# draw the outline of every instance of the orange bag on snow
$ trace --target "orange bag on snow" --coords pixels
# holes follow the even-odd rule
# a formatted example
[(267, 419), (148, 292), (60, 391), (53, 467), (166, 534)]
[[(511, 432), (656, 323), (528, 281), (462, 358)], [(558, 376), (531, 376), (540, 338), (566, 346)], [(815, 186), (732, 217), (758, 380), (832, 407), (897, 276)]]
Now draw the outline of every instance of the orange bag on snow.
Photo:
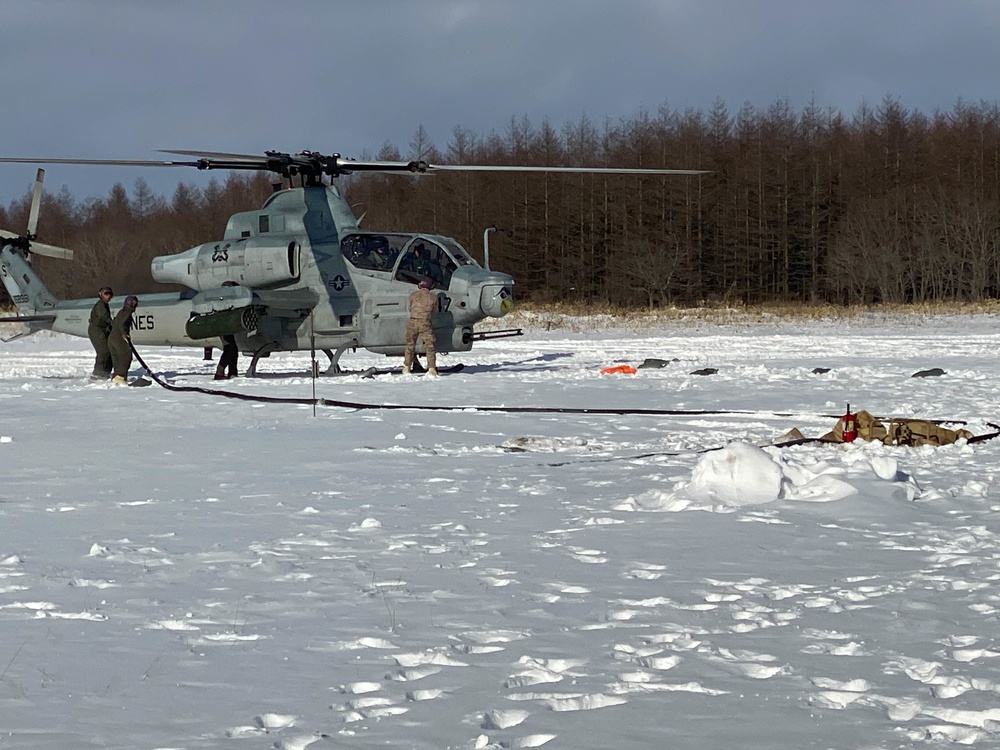
[(622, 365), (605, 367), (599, 373), (603, 375), (610, 374), (636, 374), (637, 369), (631, 365), (624, 364)]

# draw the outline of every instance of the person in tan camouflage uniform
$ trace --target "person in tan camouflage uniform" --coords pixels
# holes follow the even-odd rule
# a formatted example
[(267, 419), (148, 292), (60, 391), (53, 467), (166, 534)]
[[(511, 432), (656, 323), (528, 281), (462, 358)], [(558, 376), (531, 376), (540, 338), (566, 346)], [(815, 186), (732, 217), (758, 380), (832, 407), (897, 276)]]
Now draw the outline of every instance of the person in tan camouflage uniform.
[(413, 364), (417, 339), (422, 339), (427, 357), (427, 373), (433, 376), (437, 375), (432, 318), (438, 307), (438, 294), (431, 291), (434, 281), (425, 275), (419, 282), (417, 290), (410, 294), (408, 301), (409, 319), (407, 324), (403, 374), (410, 373)]

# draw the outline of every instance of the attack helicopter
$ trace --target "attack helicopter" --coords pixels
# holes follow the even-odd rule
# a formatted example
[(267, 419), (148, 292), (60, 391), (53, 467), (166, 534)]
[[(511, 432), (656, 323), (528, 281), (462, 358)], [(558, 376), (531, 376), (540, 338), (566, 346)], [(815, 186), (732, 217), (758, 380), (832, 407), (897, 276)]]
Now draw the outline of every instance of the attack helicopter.
[[(327, 374), (341, 373), (339, 361), (344, 352), (361, 348), (391, 356), (404, 355), (407, 299), (423, 277), (430, 277), (440, 300), (433, 321), (435, 345), (440, 353), (471, 351), (474, 341), (505, 332), (475, 332), (474, 326), (487, 318), (501, 318), (513, 309), (514, 277), (480, 265), (456, 240), (431, 233), (365, 231), (335, 184), (336, 178), (356, 173), (393, 173), (417, 175), (462, 171), (496, 171), (660, 175), (698, 175), (704, 170), (515, 166), (440, 165), (419, 161), (367, 161), (309, 151), (293, 154), (268, 150), (263, 156), (217, 152), (163, 151), (184, 160), (127, 160), (0, 157), (0, 163), (184, 167), (206, 170), (257, 170), (279, 174), (290, 186), (273, 193), (259, 210), (232, 214), (221, 239), (151, 260), (153, 280), (187, 287), (181, 292), (140, 294), (131, 336), (134, 346), (223, 347), (223, 336), (234, 336), (241, 353), (253, 355), (247, 374), (254, 376), (259, 359), (277, 351), (325, 351), (330, 361)], [(71, 260), (73, 251), (36, 241), (43, 169), (37, 171), (26, 234), (0, 230), (0, 277), (17, 308), (17, 315), (0, 318), (24, 326), (15, 338), (45, 329), (86, 338), (91, 299), (58, 300), (29, 265), (31, 253)], [(122, 307), (121, 298), (112, 301), (113, 310)]]

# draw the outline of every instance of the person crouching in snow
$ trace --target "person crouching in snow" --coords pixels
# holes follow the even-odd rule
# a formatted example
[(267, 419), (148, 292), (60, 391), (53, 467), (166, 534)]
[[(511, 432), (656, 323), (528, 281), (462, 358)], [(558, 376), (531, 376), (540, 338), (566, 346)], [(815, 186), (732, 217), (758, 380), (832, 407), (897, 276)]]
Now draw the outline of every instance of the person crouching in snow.
[(132, 351), (130, 343), (130, 334), (133, 324), (132, 316), (138, 305), (138, 300), (136, 296), (130, 295), (125, 298), (122, 309), (116, 315), (112, 322), (112, 329), (108, 338), (108, 342), (112, 358), (114, 376), (112, 382), (117, 385), (127, 384), (127, 377), (132, 361)]
[(417, 339), (422, 339), (427, 357), (427, 373), (433, 376), (437, 375), (432, 318), (438, 307), (438, 294), (431, 291), (434, 281), (425, 275), (419, 282), (417, 290), (410, 294), (408, 301), (409, 319), (407, 324), (403, 374), (409, 373), (413, 364)]

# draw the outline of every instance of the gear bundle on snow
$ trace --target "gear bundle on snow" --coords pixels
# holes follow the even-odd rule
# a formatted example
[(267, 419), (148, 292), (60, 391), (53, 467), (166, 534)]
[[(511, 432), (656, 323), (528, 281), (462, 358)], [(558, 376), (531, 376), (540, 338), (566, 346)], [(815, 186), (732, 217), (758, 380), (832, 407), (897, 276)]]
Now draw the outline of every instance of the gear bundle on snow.
[[(898, 445), (913, 446), (932, 445), (936, 446), (953, 444), (959, 439), (971, 439), (974, 435), (965, 429), (952, 430), (925, 420), (901, 418), (893, 418), (883, 421), (877, 419), (868, 412), (862, 410), (853, 415), (856, 427), (857, 438), (872, 441), (878, 441), (888, 445)], [(829, 442), (844, 442), (844, 430), (845, 418), (841, 417), (831, 431), (819, 439)]]

